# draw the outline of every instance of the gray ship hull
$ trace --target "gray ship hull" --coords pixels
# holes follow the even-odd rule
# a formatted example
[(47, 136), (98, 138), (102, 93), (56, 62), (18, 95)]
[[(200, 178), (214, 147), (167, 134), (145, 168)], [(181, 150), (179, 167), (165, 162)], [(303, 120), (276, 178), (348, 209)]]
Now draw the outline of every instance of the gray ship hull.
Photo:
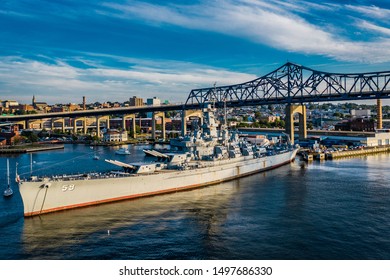
[(253, 156), (234, 158), (209, 162), (205, 161), (199, 162), (199, 167), (194, 169), (180, 170), (164, 170), (148, 174), (139, 174), (123, 176), (116, 174), (107, 175), (105, 178), (92, 179), (87, 177), (82, 177), (68, 180), (48, 178), (37, 181), (24, 181), (19, 184), (20, 192), (23, 200), (25, 216), (31, 216), (68, 209), (99, 204), (122, 200), (173, 192), (205, 186), (222, 182), (245, 176), (277, 167), (291, 162), (295, 157), (297, 150), (294, 150), (270, 156), (258, 158), (253, 158)]

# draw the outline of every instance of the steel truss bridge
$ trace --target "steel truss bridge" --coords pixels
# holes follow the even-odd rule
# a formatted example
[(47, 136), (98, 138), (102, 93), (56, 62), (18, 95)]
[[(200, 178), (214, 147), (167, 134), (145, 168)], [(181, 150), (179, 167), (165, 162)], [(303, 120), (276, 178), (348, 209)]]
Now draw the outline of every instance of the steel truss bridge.
[(208, 102), (215, 102), (216, 107), (221, 107), (226, 103), (227, 107), (258, 105), (279, 104), (300, 104), (314, 102), (324, 102), (345, 101), (390, 98), (390, 71), (364, 73), (350, 74), (340, 74), (317, 71), (303, 66), (288, 62), (279, 68), (266, 75), (251, 81), (234, 85), (213, 87), (197, 89), (193, 89), (190, 93), (184, 107), (196, 107)]

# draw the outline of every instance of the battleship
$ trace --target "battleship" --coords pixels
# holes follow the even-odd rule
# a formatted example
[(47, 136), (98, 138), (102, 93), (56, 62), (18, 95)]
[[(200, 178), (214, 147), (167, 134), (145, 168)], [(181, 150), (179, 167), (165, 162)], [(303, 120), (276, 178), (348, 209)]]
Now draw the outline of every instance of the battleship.
[(148, 157), (153, 157), (153, 161), (147, 161), (132, 163), (114, 160), (104, 160), (108, 163), (114, 165), (116, 169), (101, 173), (88, 173), (75, 175), (37, 176), (19, 180), (19, 187), (24, 207), (24, 216), (28, 217), (57, 211), (118, 201), (193, 189), (223, 182), (275, 168), (289, 163), (295, 159), (298, 148), (291, 145), (287, 136), (282, 136), (273, 141), (265, 141), (260, 145), (254, 144), (239, 136), (238, 132), (230, 130), (226, 124), (226, 115), (224, 120), (218, 120), (215, 107), (208, 103), (203, 110), (203, 124), (189, 134), (170, 140), (170, 149), (166, 151), (150, 150), (143, 150)]

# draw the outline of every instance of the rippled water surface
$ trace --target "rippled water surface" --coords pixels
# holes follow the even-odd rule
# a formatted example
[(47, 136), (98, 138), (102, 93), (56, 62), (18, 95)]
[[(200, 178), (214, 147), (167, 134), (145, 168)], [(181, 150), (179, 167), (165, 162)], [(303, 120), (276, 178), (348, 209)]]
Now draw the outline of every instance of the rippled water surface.
[[(0, 242), (0, 259), (224, 259), (390, 259), (390, 189), (389, 154), (378, 155), (306, 164), (297, 160), (293, 163), (280, 168), (229, 182), (195, 190), (66, 211), (23, 219), (22, 202), (16, 186), (14, 196), (9, 199), (0, 198), (0, 227), (3, 237)], [(67, 145), (64, 150), (37, 153), (33, 154), (33, 174), (55, 174), (105, 170), (111, 168), (102, 159), (106, 158), (127, 161), (139, 161), (145, 159), (142, 150), (146, 146), (129, 146), (133, 155), (127, 156), (114, 155), (114, 148), (99, 147), (95, 150), (83, 145)], [(11, 179), (15, 172), (15, 163), (19, 161), (19, 172), (28, 177), (30, 170), (30, 156), (25, 154), (10, 158)], [(6, 157), (0, 157), (0, 178), (2, 187), (6, 185)], [(98, 162), (91, 159), (96, 152), (101, 156)]]

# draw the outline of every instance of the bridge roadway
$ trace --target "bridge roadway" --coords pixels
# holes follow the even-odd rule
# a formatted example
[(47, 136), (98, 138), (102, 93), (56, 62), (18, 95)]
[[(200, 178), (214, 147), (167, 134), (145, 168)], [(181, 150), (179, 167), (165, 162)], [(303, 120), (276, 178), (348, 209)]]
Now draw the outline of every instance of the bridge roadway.
[[(351, 137), (373, 137), (375, 136), (375, 132), (365, 131), (335, 131), (329, 130), (331, 131), (323, 130), (308, 130), (308, 132), (307, 133), (313, 136), (330, 136)], [(281, 133), (285, 131), (285, 129), (273, 128), (239, 128), (239, 130), (243, 133), (253, 132), (270, 133), (277, 133), (277, 134)], [(295, 131), (296, 134), (299, 131)]]
[[(164, 112), (169, 111), (184, 110), (184, 104), (173, 104), (171, 105), (148, 106), (130, 107), (109, 108), (103, 109), (99, 109), (78, 111), (66, 112), (45, 113), (26, 115), (21, 115), (9, 116), (11, 115), (4, 116), (0, 116), (0, 121), (6, 122), (23, 121), (42, 119), (53, 118), (61, 118), (72, 117), (70, 118), (84, 117), (112, 115), (121, 115), (138, 113), (147, 112)], [(186, 106), (186, 109), (199, 108), (199, 105), (193, 105), (191, 106)]]

